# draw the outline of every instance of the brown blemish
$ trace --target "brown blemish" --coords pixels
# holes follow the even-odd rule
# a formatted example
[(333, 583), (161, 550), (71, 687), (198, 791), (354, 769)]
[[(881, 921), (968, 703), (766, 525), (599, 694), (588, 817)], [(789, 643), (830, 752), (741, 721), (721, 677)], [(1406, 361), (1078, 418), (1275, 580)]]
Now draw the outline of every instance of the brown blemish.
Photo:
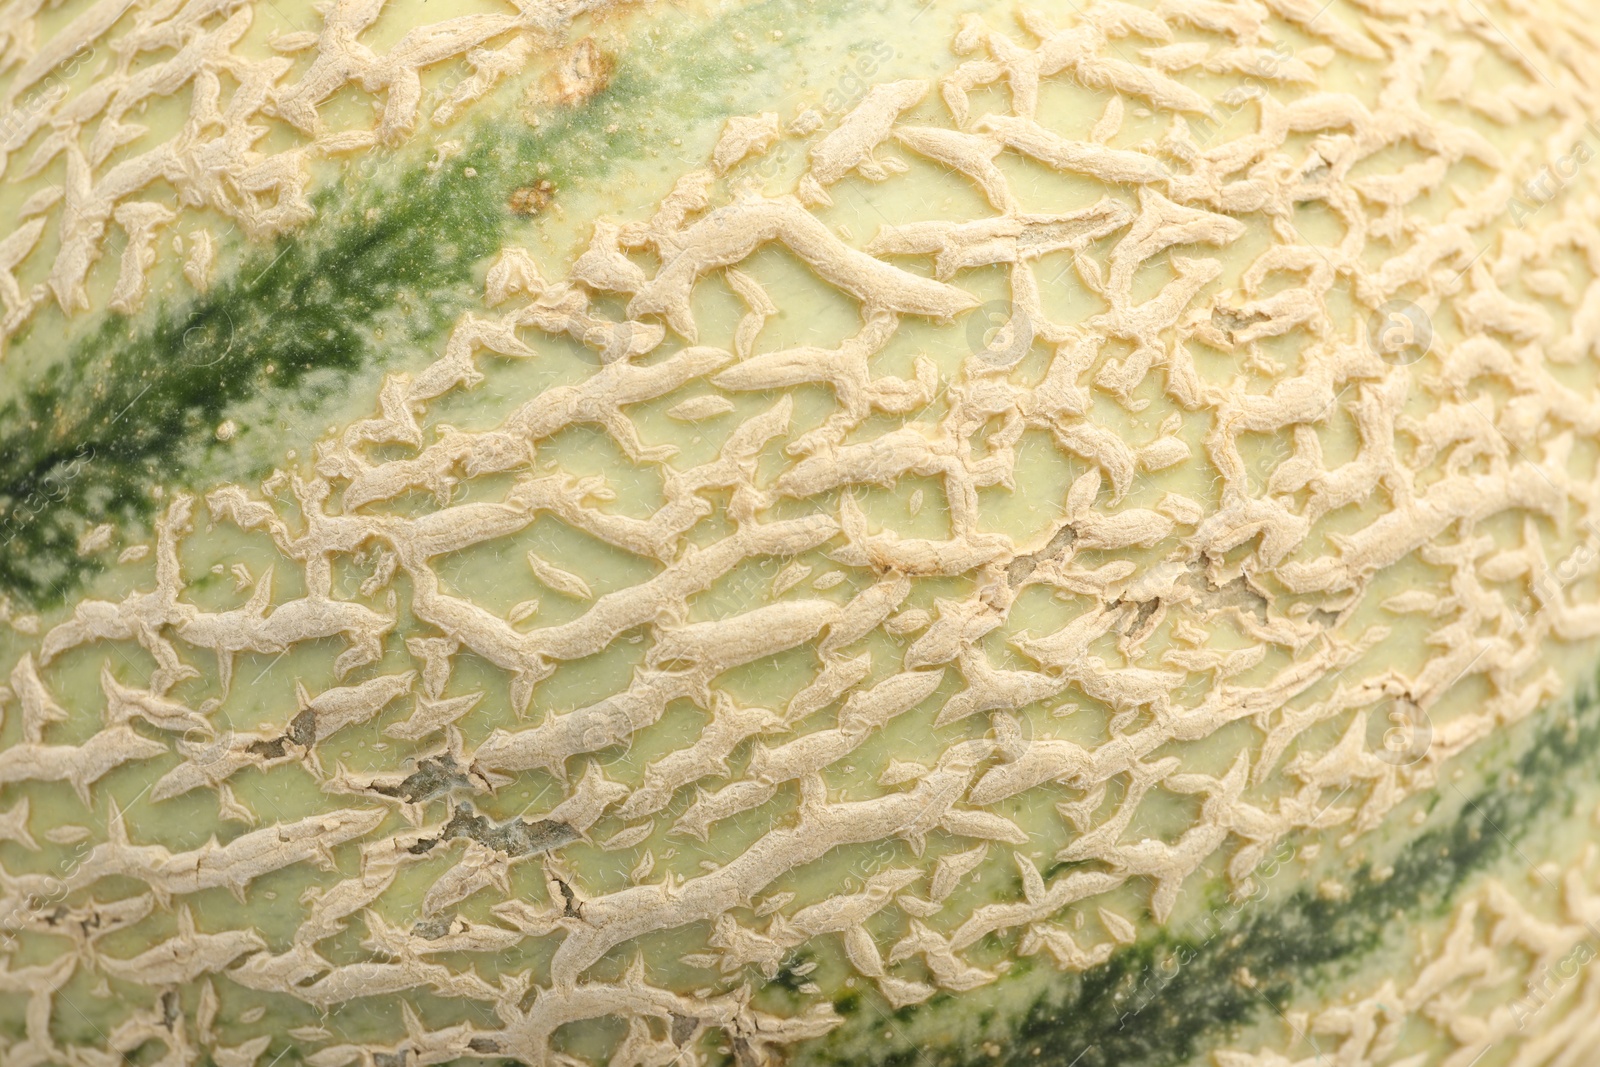
[(615, 68), (615, 58), (599, 48), (591, 38), (584, 38), (556, 58), (553, 69), (541, 80), (530, 94), (530, 102), (536, 109), (551, 108), (565, 108), (580, 105), (605, 89), (609, 83)]
[(1007, 566), (1006, 577), (1008, 585), (1015, 588), (1030, 577), (1040, 563), (1059, 558), (1076, 540), (1076, 532), (1070, 524), (1061, 527), (1052, 537), (1045, 547), (1034, 553), (1017, 557)]
[(459, 838), (466, 838), (493, 850), (515, 857), (550, 851), (579, 838), (579, 834), (568, 824), (552, 820), (538, 820), (528, 821), (515, 817), (498, 824), (475, 812), (470, 804), (463, 803), (455, 809), (437, 837), (420, 839), (409, 848), (413, 854), (424, 854), (441, 842)]
[(556, 186), (549, 180), (542, 179), (532, 185), (517, 188), (512, 193), (509, 200), (509, 207), (514, 214), (524, 217), (535, 217), (542, 213), (555, 198)]

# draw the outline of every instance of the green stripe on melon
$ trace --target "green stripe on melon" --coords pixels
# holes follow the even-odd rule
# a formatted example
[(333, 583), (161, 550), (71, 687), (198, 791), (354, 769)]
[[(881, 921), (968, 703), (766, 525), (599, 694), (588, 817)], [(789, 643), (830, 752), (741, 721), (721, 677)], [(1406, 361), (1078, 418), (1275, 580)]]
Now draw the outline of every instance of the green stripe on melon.
[[(1207, 1063), (1218, 1046), (1284, 1052), (1295, 1064), (1339, 1048), (1338, 1032), (1308, 1033), (1305, 1024), (1285, 1023), (1283, 1014), (1315, 1005), (1337, 1010), (1348, 990), (1399, 978), (1417, 966), (1419, 935), (1440, 940), (1460, 919), (1461, 906), (1488, 874), (1514, 887), (1532, 881), (1540, 891), (1554, 889), (1548, 868), (1563, 869), (1586, 834), (1597, 798), (1586, 768), (1600, 726), (1600, 707), (1587, 686), (1568, 705), (1552, 707), (1504, 739), (1499, 750), (1471, 771), (1472, 781), (1410, 806), (1419, 819), (1349, 865), (1331, 862), (1324, 843), (1310, 837), (1279, 846), (1257, 891), (1242, 899), (1218, 893), (1193, 912), (1065, 981), (1050, 966), (1034, 966), (962, 999), (945, 996), (896, 1012), (872, 1011), (861, 996), (846, 992), (841, 1006), (854, 1009), (843, 1026), (801, 1053), (796, 1062), (836, 1064), (938, 1064), (1157, 1065)], [(1519, 1015), (1531, 1018), (1544, 989), (1537, 966), (1525, 974), (1506, 967), (1496, 1009), (1509, 1009), (1525, 996)], [(1539, 1037), (1537, 1027), (1496, 1037), (1492, 1044), (1509, 1052)], [(1429, 1049), (1483, 1051), (1467, 1034), (1453, 1044), (1434, 1034)], [(1560, 1020), (1564, 1006), (1551, 1008), (1545, 1023)], [(1255, 1042), (1240, 1039), (1240, 1033), (1268, 1035)], [(1526, 991), (1503, 980), (1528, 983)]]
[[(759, 38), (797, 19), (790, 5), (769, 3), (701, 25), (652, 32), (649, 53), (670, 63), (625, 62), (599, 95), (544, 109), (538, 127), (526, 124), (545, 78), (567, 53), (556, 50), (479, 107), (498, 117), (429, 131), (425, 141), (330, 171), (314, 198), (317, 224), (257, 252), (229, 249), (237, 260), (211, 290), (196, 299), (182, 279), (159, 290), (152, 310), (135, 316), (105, 310), (66, 324), (74, 341), (62, 351), (59, 312), (48, 306), (10, 342), (9, 373), (0, 387), (0, 529), (7, 545), (0, 586), (23, 609), (60, 605), (104, 560), (77, 552), (81, 535), (106, 522), (131, 534), (146, 530), (157, 505), (151, 488), (202, 488), (220, 479), (264, 476), (289, 448), (308, 449), (327, 426), (360, 415), (386, 367), (419, 369), (460, 312), (476, 301), (483, 262), (510, 234), (527, 230), (529, 209), (518, 197), (546, 181), (581, 212), (594, 184), (606, 179), (665, 190), (647, 138), (694, 128), (714, 137), (727, 107), (762, 102), (772, 86), (746, 83), (737, 102), (715, 88), (718, 72), (736, 72), (748, 52), (731, 35)], [(114, 277), (118, 262), (107, 258), (97, 270)], [(867, 55), (870, 38), (852, 46)]]

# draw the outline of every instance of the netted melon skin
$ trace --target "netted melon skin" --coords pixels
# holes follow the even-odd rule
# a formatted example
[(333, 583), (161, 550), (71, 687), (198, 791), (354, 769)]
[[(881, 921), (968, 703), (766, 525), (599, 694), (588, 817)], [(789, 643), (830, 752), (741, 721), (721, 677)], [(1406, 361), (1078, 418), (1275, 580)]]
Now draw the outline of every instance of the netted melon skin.
[[(133, 11), (105, 2), (0, 15), (12, 232), (0, 240), (6, 506), (9, 674), (0, 742), (0, 1060), (7, 1064), (844, 1063), (1281, 1064), (1572, 1063), (1594, 1044), (1593, 704), (1600, 306), (1593, 35), (1576, 5), (1297, 3), (742, 5), (675, 12), (533, 4), (451, 14), (338, 3), (266, 38), (253, 5), (174, 2)], [(182, 117), (171, 131), (130, 120), (170, 96)], [(740, 91), (686, 90), (694, 58)], [(791, 74), (804, 87), (745, 106)]]

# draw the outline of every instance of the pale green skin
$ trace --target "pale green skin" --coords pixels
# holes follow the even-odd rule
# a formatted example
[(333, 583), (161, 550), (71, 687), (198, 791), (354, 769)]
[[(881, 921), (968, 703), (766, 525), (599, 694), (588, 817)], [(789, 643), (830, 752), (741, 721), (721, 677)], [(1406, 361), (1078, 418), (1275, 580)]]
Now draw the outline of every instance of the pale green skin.
[[(592, 136), (609, 122), (604, 93), (552, 133), (528, 134), (517, 111), (533, 75), (514, 78), (448, 136), (523, 142), (547, 154), (559, 188), (557, 207), (532, 220), (504, 217), (493, 243), (527, 245), (543, 264), (567, 264), (584, 249), (595, 217), (647, 215), (690, 161), (707, 159), (728, 117), (772, 109), (787, 118), (806, 105), (841, 113), (858, 97), (848, 72), (816, 57), (854, 57), (872, 83), (947, 69), (949, 44), (964, 10), (992, 12), (989, 4), (887, 2), (819, 10), (770, 2), (663, 16), (626, 15), (593, 28), (597, 41), (618, 51), (619, 84), (639, 80), (624, 115), (648, 149), (594, 160)], [(313, 372), (287, 388), (267, 388), (222, 409), (244, 432), (220, 446), (195, 433), (179, 441), (175, 489), (257, 479), (272, 468), (307, 470), (311, 446), (327, 429), (369, 414), (384, 373), (426, 367), (443, 332), (427, 322), (399, 326), (404, 345), (365, 323), (365, 353), (341, 373)], [(1063, 997), (1064, 977), (1040, 957), (993, 985), (914, 1012), (895, 1013), (864, 989), (845, 1025), (824, 1041), (794, 1050), (799, 1060), (874, 1063), (915, 1048), (982, 1063), (981, 1041), (992, 1040), (1020, 1062), (1073, 1062), (1072, 1036), (1032, 1061), (1010, 1044), (1012, 1028), (1039, 997)], [(44, 873), (74, 862), (73, 851), (103, 839), (112, 803), (122, 810), (135, 840), (181, 850), (241, 827), (217, 819), (215, 797), (204, 790), (154, 805), (140, 797), (173, 759), (122, 766), (96, 784), (89, 810), (64, 782), (28, 786), (34, 837), (63, 824), (88, 827), (85, 846), (49, 846), (36, 853), (0, 842), (0, 860), (11, 873)], [(1395, 862), (1413, 836), (1453, 825), (1467, 798), (1481, 796), (1526, 747), (1544, 720), (1477, 748), (1447, 789), (1408, 801), (1352, 849), (1307, 835), (1266, 886), (1261, 915), (1281, 906), (1297, 888)], [(439, 569), (450, 588), (498, 614), (538, 594), (543, 618), (560, 623), (587, 607), (505, 575), (529, 548), (588, 580), (596, 595), (649, 576), (649, 566), (549, 521), (534, 526), (507, 548), (480, 546)], [(821, 218), (865, 238), (887, 219), (953, 216), (982, 208), (977, 193), (927, 164), (883, 187), (857, 180), (841, 184)], [(335, 642), (274, 656), (240, 656), (223, 714), (234, 730), (263, 728), (289, 718), (296, 680), (315, 693), (334, 685)], [(765, 251), (746, 266), (781, 307), (761, 336), (767, 350), (849, 332), (857, 310), (780, 252)], [(203, 930), (251, 926), (276, 945), (299, 923), (301, 893), (354, 873), (354, 850), (341, 850), (338, 875), (298, 867), (257, 880), (243, 903), (219, 889), (189, 899)], [(271, 1031), (321, 1024), (343, 1041), (389, 1040), (403, 1028), (399, 998), (365, 999), (329, 1013), (218, 981), (224, 1041), (262, 1031), (234, 1020), (253, 1007), (266, 1007)], [(577, 344), (553, 338), (535, 361), (494, 364), (486, 383), (432, 405), (428, 422), (485, 427), (529, 393), (588, 371), (593, 362)], [(664, 833), (619, 854), (578, 842), (562, 854), (596, 891), (622, 887), (638, 853), (652, 848), (658, 868), (687, 877), (762, 833), (774, 812), (759, 808), (723, 827), (711, 846)], [(1078, 467), (1047, 443), (1023, 441), (1014, 491), (990, 491), (981, 502), (988, 520), (1022, 540), (1048, 523)], [(211, 611), (240, 604), (246, 595), (211, 567), (243, 562), (258, 576), (277, 555), (264, 537), (204, 525), (181, 547), (190, 600)], [(101, 663), (134, 680), (150, 665), (132, 645), (71, 652), (49, 668), (48, 682), (73, 719), (51, 729), (56, 743), (79, 743), (97, 728)], [(643, 516), (661, 503), (659, 482), (625, 462), (600, 432), (581, 428), (542, 448), (539, 457), (577, 475), (604, 472), (620, 496), (616, 510)], [(368, 203), (386, 204), (385, 186), (432, 156), (431, 129), (365, 175), (351, 163), (318, 163), (319, 210), (346, 227)], [(1564, 859), (1591, 836), (1592, 786), (1559, 797), (1517, 848), (1462, 873), (1511, 875), (1545, 858)], [(12, 347), (0, 377), (0, 403), (20, 393), (100, 327), (99, 313), (64, 320), (52, 309)], [(621, 642), (541, 683), (534, 710), (575, 708), (625, 681), (643, 647)], [(932, 762), (946, 742), (927, 728), (937, 704), (961, 687), (953, 672), (934, 699), (863, 746), (852, 760), (865, 787), (891, 758)], [(268, 819), (295, 820), (330, 805), (311, 775), (289, 766), (265, 775), (246, 771), (230, 783), (238, 799)], [(808, 898), (836, 888), (845, 877), (891, 863), (928, 863), (963, 844), (933, 840), (920, 860), (902, 843), (836, 854), (774, 885)], [(969, 352), (968, 323), (904, 325), (875, 371), (908, 376), (913, 353), (931, 355), (948, 374)], [(781, 707), (813, 672), (810, 656), (795, 654), (736, 671), (718, 684), (741, 703)], [(469, 747), (512, 718), (507, 677), (465, 655), (457, 660), (450, 693), (483, 689), (486, 698), (460, 725)], [(114, 600), (152, 581), (150, 559), (71, 576), (42, 613), (45, 630), (87, 595)], [(396, 746), (381, 731), (407, 713), (401, 703), (371, 722), (345, 730), (322, 757), (357, 772), (395, 769)], [(62, 993), (77, 1010), (57, 1014), (57, 1038), (85, 1044), (119, 1019), (124, 1006), (81, 973)], [(647, 939), (641, 946), (653, 982), (685, 990), (708, 983), (708, 973), (680, 961), (704, 945), (705, 930), (689, 929)], [(712, 458), (719, 440), (664, 415), (686, 392), (630, 411), (648, 442), (676, 444), (680, 470)], [(908, 515), (911, 492), (936, 485), (905, 477), (893, 488), (859, 495), (870, 519), (893, 523), (902, 536), (941, 536), (946, 522), (935, 506)], [(1309, 1008), (1389, 974), (1404, 981), (1409, 962), (1397, 941), (1347, 962), (1333, 986), (1289, 991)], [(691, 708), (600, 763), (619, 782), (681, 743), (696, 715)], [(478, 806), (499, 816), (547, 810), (563, 796), (555, 777), (531, 771)], [(759, 598), (780, 564), (771, 560), (759, 576), (738, 574), (695, 606), (702, 618), (724, 615)], [(1006, 812), (1051, 853), (1064, 832), (1050, 798), (1032, 791)], [(98, 944), (107, 955), (130, 956), (177, 931), (175, 914), (159, 912)], [(818, 968), (808, 977), (837, 1002), (857, 988), (835, 938), (813, 946)], [(1013, 868), (993, 861), (953, 899), (964, 907), (1016, 895)], [(138, 322), (155, 321), (191, 299), (170, 256), (152, 274), (153, 304)], [(1185, 467), (1142, 479), (1128, 503), (1149, 505), (1167, 491), (1204, 492), (1204, 471)], [(406, 871), (379, 907), (397, 924), (414, 911), (438, 867)], [(743, 309), (723, 290), (696, 304), (703, 339), (729, 337)], [(1168, 927), (1179, 930), (1216, 907), (1225, 886), (1215, 870), (1211, 884), (1191, 883)], [(219, 278), (252, 276), (273, 257), (235, 236), (224, 239)], [(529, 939), (519, 957), (470, 961), (486, 980), (545, 963), (552, 942)], [(456, 1003), (422, 993), (406, 997), (429, 1028), (481, 1020)], [(1555, 646), (1550, 657), (1570, 692), (1589, 679), (1594, 648)], [(1054, 90), (1041, 114), (1097, 114), (1104, 95), (1075, 86)], [(572, 1028), (564, 1044), (573, 1055), (602, 1058), (619, 1029), (599, 1024)], [(1366, 604), (1427, 582), (1429, 572), (1409, 560), (1383, 574)], [(24, 933), (15, 940), (12, 968), (48, 962), (61, 951), (61, 939)], [(1239, 738), (1226, 732), (1184, 754), (1211, 774), (1225, 768)], [(1038, 170), (1028, 206), (1081, 199), (1070, 180)], [(1281, 1037), (1265, 1011), (1226, 1035), (1229, 1047), (1252, 1048)], [(1182, 828), (1189, 812), (1147, 805), (1129, 836)], [(1072, 614), (1042, 595), (1028, 604), (1027, 629), (1048, 633)], [(1053, 316), (1069, 322), (1094, 310), (1080, 286), (1046, 297)], [(1166, 408), (1134, 418), (1108, 403), (1094, 415), (1112, 428), (1148, 434)], [(794, 398), (797, 432), (823, 420), (833, 401), (820, 390)], [(378, 674), (411, 666), (400, 638), (419, 627), (402, 611)], [(1062, 737), (1104, 728), (1030, 707), (1025, 717)], [(1418, 662), (1420, 629), (1373, 654), (1400, 667)], [(905, 606), (933, 610), (933, 597), (964, 593), (959, 581), (919, 583)], [(1404, 922), (1435, 941), (1450, 917), (1432, 901)], [(0, 994), (0, 1033), (20, 1029), (27, 998)], [(321, 946), (333, 963), (367, 958), (354, 933)], [(965, 276), (963, 286), (987, 299), (1004, 298), (1004, 276)], [(474, 308), (486, 263), (478, 259), (452, 299)], [(535, 866), (514, 867), (513, 896), (544, 894)], [(0, 663), (10, 664), (37, 639), (9, 631), (0, 636)], [(36, 186), (0, 183), (0, 217), (7, 217)], [(765, 175), (775, 188), (799, 173), (804, 158), (794, 151)], [(109, 255), (90, 277), (98, 308), (117, 273)], [(1144, 895), (1131, 890), (1096, 902), (1143, 917)], [(300, 576), (279, 565), (274, 600), (298, 596)], [(684, 94), (682, 78), (728, 77), (717, 93)], [(216, 691), (216, 669), (202, 656), (190, 693)], [(794, 995), (775, 985), (758, 989), (755, 1001), (782, 1010)], [(1195, 1063), (1224, 1035), (1201, 1018)], [(732, 395), (739, 419), (764, 410), (768, 398)], [(495, 894), (479, 894), (460, 913), (485, 922)], [(886, 655), (905, 644), (879, 632), (865, 646)], [(143, 536), (131, 522), (104, 559)], [(20, 739), (18, 716), (8, 713), (0, 743)], [(1183, 434), (1200, 455), (1204, 426), (1189, 422)], [(1216, 285), (1231, 288), (1247, 260), (1238, 258)], [(991, 964), (1012, 951), (1005, 944), (973, 953)], [(595, 972), (613, 978), (629, 960), (618, 955)], [(158, 137), (174, 111), (143, 118)], [(801, 558), (820, 572), (830, 566), (820, 550)], [(662, 50), (645, 70), (646, 39)], [(1160, 935), (1142, 918), (1141, 945)], [(1336, 66), (1324, 87), (1346, 89)], [(278, 28), (264, 11), (256, 35)]]

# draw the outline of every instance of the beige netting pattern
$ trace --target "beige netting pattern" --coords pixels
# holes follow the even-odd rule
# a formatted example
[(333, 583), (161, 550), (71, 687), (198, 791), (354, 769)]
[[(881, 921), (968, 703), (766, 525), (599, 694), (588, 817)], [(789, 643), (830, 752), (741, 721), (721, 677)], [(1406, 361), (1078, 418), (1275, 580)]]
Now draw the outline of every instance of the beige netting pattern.
[[(1600, 214), (1586, 174), (1531, 212), (1519, 182), (1591, 137), (1595, 40), (1575, 16), (1480, 16), (1477, 6), (1171, 1), (1152, 10), (1095, 2), (1064, 26), (1024, 8), (1016, 28), (970, 22), (955, 43), (965, 59), (937, 80), (879, 84), (830, 129), (765, 115), (731, 122), (711, 168), (686, 173), (649, 220), (605, 220), (565, 278), (550, 281), (526, 251), (507, 248), (489, 270), (485, 311), (463, 316), (436, 364), (386, 381), (375, 414), (324, 440), (310, 468), (204, 494), (210, 522), (269, 536), (300, 595), (277, 597), (270, 571), (237, 608), (197, 606), (179, 555), (202, 504), (178, 496), (159, 522), (156, 583), (120, 602), (86, 600), (14, 668), (8, 714), (22, 716), (27, 740), (0, 753), (0, 785), (66, 780), (86, 798), (113, 767), (165, 759), (140, 818), (194, 789), (216, 791), (229, 839), (187, 853), (141, 842), (136, 820), (112, 813), (109, 832), (64, 874), (1, 874), (10, 925), (75, 941), (78, 952), (0, 978), (33, 998), (27, 1037), (6, 1062), (102, 1062), (88, 1046), (57, 1047), (49, 1026), (54, 992), (82, 968), (151, 990), (105, 1042), (117, 1050), (159, 1040), (185, 1063), (202, 1047), (250, 1063), (272, 1033), (216, 1051), (214, 989), (230, 984), (331, 1008), (357, 997), (427, 994), (484, 1004), (487, 1022), (398, 1031), (371, 1046), (305, 1039), (317, 1066), (492, 1056), (553, 1063), (559, 1027), (605, 1016), (627, 1022), (612, 1064), (697, 1061), (712, 1029), (747, 1063), (839, 1024), (820, 987), (803, 985), (795, 1012), (758, 1009), (755, 990), (801, 947), (826, 940), (892, 1006), (983, 986), (1005, 972), (987, 939), (1082, 970), (1136, 936), (1128, 893), (1164, 921), (1184, 888), (1218, 872), (1242, 892), (1260, 859), (1293, 834), (1336, 829), (1350, 846), (1410, 796), (1435, 788), (1453, 757), (1561, 695), (1546, 649), (1597, 637), (1595, 341), (1600, 337)], [(570, 621), (545, 625), (533, 606), (501, 614), (453, 591), (439, 561), (552, 519), (652, 566), (653, 577), (600, 594), (557, 558), (527, 561), (550, 594), (593, 601)], [(270, 729), (225, 731), (172, 692), (204, 663), (281, 650), (338, 640), (347, 684), (312, 695)], [(992, 210), (971, 218), (889, 224), (860, 245), (822, 219), (852, 181), (908, 182), (931, 161), (979, 189)], [(780, 307), (745, 262), (774, 243), (859, 307), (859, 331), (834, 347), (764, 348), (761, 335)], [(337, 860), (342, 874), (311, 889), (289, 940), (212, 927), (184, 910), (186, 895)], [(1002, 336), (952, 369), (921, 358), (907, 378), (873, 371), (911, 322), (964, 324), (981, 302), (965, 273), (999, 267), (1009, 282)], [(106, 670), (103, 729), (76, 745), (51, 739), (70, 715), (49, 685), (53, 664), (94, 642), (138, 643), (158, 665), (142, 689)], [(549, 467), (540, 449), (577, 425), (599, 426), (634, 468), (659, 474), (663, 504), (642, 517), (607, 482)], [(592, 353), (588, 375), (476, 409), (477, 429), (429, 413), (566, 336)], [(1079, 471), (1034, 529), (996, 528), (982, 503), (1008, 491), (1027, 435), (1041, 435)], [(539, 691), (570, 665), (642, 635), (640, 662), (609, 696), (560, 712)], [(318, 775), (331, 810), (278, 823), (239, 801), (238, 781), (293, 770)], [(902, 536), (867, 504), (916, 478), (942, 486), (947, 537)], [(808, 675), (780, 707), (745, 707), (718, 680), (770, 656), (811, 657)], [(659, 400), (722, 441), (714, 460), (682, 467), (629, 414)], [(774, 888), (853, 845), (905, 844), (855, 885), (807, 894)], [(506, 675), (510, 706), (476, 745), (462, 739), (483, 695), (450, 688), (465, 655)], [(331, 737), (382, 716), (396, 745), (392, 773), (356, 773), (332, 756)], [(1018, 159), (1100, 191), (1071, 211), (1027, 211), (1012, 178)], [(183, 916), (178, 933), (130, 959), (100, 951), (90, 925), (123, 926), (165, 908)], [(704, 838), (772, 812), (712, 869), (654, 871), (669, 841)], [(781, 138), (808, 138), (808, 169), (790, 193), (739, 178)], [(560, 803), (498, 822), (476, 812), (514, 783), (542, 774), (565, 782)], [(1100, 90), (1106, 103), (1084, 134), (1041, 119), (1053, 79)], [(1266, 90), (1236, 108), (1244, 132), (1213, 135), (1218, 103), (1187, 83), (1256, 72)], [(1100, 307), (1079, 321), (1055, 321), (1036, 265), (1071, 255), (1066, 279)], [(932, 754), (854, 767), (878, 731), (917, 720)], [(696, 294), (723, 282), (746, 309), (726, 341), (702, 337)], [(660, 977), (629, 947), (688, 930), (690, 983)], [(1424, 359), (1368, 329), (1393, 307), (1437, 334)], [(617, 888), (562, 853), (591, 841), (616, 852), (632, 883)], [(1015, 869), (1018, 889), (975, 904), (957, 889), (976, 872)], [(420, 868), (438, 872), (402, 924), (385, 896)], [(1139, 810), (1157, 800), (1188, 818), (1171, 834), (1137, 836)], [(1414, 747), (1386, 748), (1370, 731), (1384, 708), (1412, 724)], [(701, 708), (704, 729), (660, 744), (670, 705)], [(172, 1021), (161, 991), (201, 982), (200, 1012)], [(800, 425), (798, 391), (822, 385), (836, 401), (827, 417)], [(545, 954), (516, 972), (464, 964), (537, 944)], [(661, 753), (635, 769), (599, 758), (620, 745), (656, 743)], [(1012, 609), (1035, 592), (1065, 614), (1048, 628)], [(772, 584), (728, 592), (752, 560), (781, 564)], [(1335, 238), (1313, 242), (1300, 232), (1310, 204), (1338, 222)], [(65, 902), (79, 932), (64, 936), (38, 902)], [(371, 573), (348, 593), (334, 575), (359, 555)], [(1159, 117), (1159, 139), (1120, 135), (1140, 115)], [(4, 832), (31, 842), (25, 806)], [(1098, 740), (1070, 729), (1103, 712)], [(539, 893), (507, 892), (532, 870)], [(402, 638), (412, 669), (389, 669)]]
[[(1435, 1063), (1443, 1067), (1470, 1067), (1492, 1051), (1511, 1067), (1579, 1067), (1600, 1039), (1600, 973), (1591, 965), (1600, 949), (1600, 894), (1596, 893), (1596, 851), (1591, 845), (1569, 866), (1549, 862), (1525, 873), (1525, 880), (1491, 880), (1454, 910), (1445, 929), (1437, 934), (1407, 935), (1401, 945), (1412, 953), (1412, 971), (1402, 980), (1388, 979), (1358, 988), (1355, 994), (1310, 1010), (1289, 1011), (1273, 1025), (1294, 1048), (1293, 1056), (1270, 1050), (1221, 1049), (1212, 1054), (1217, 1067), (1311, 1067), (1320, 1062), (1396, 1067)], [(1416, 1053), (1419, 1033), (1428, 1035), (1433, 1053)]]
[[(147, 5), (105, 0), (87, 6), (40, 44), (40, 24), (53, 6), (44, 0), (18, 0), (0, 7), (0, 75), (11, 74), (0, 100), (0, 172), (10, 183), (46, 179), (18, 211), (11, 231), (0, 239), (0, 352), (42, 306), (54, 302), (67, 314), (90, 308), (89, 276), (116, 228), (122, 235), (118, 275), (107, 306), (130, 313), (146, 300), (148, 271), (164, 248), (160, 237), (185, 209), (205, 209), (258, 241), (291, 231), (311, 219), (311, 160), (396, 146), (410, 137), (420, 119), (445, 126), (551, 43), (593, 0), (530, 0), (506, 3), (504, 13), (466, 15), (414, 28), (386, 51), (362, 42), (384, 11), (384, 0), (330, 3), (317, 28), (274, 33), (265, 48), (251, 38), (258, 5), (251, 0), (165, 0)], [(318, 110), (347, 86), (383, 97), (384, 104), (371, 127), (325, 122)], [(198, 289), (210, 284), (220, 235), (200, 227), (181, 248), (184, 276)], [(148, 107), (174, 101), (186, 104), (186, 117), (175, 133), (165, 137), (139, 120)], [(423, 73), (455, 62), (446, 79), (424, 100)], [(19, 282), (36, 262), (49, 267), (42, 282)], [(294, 57), (309, 52), (314, 60), (298, 71)]]

